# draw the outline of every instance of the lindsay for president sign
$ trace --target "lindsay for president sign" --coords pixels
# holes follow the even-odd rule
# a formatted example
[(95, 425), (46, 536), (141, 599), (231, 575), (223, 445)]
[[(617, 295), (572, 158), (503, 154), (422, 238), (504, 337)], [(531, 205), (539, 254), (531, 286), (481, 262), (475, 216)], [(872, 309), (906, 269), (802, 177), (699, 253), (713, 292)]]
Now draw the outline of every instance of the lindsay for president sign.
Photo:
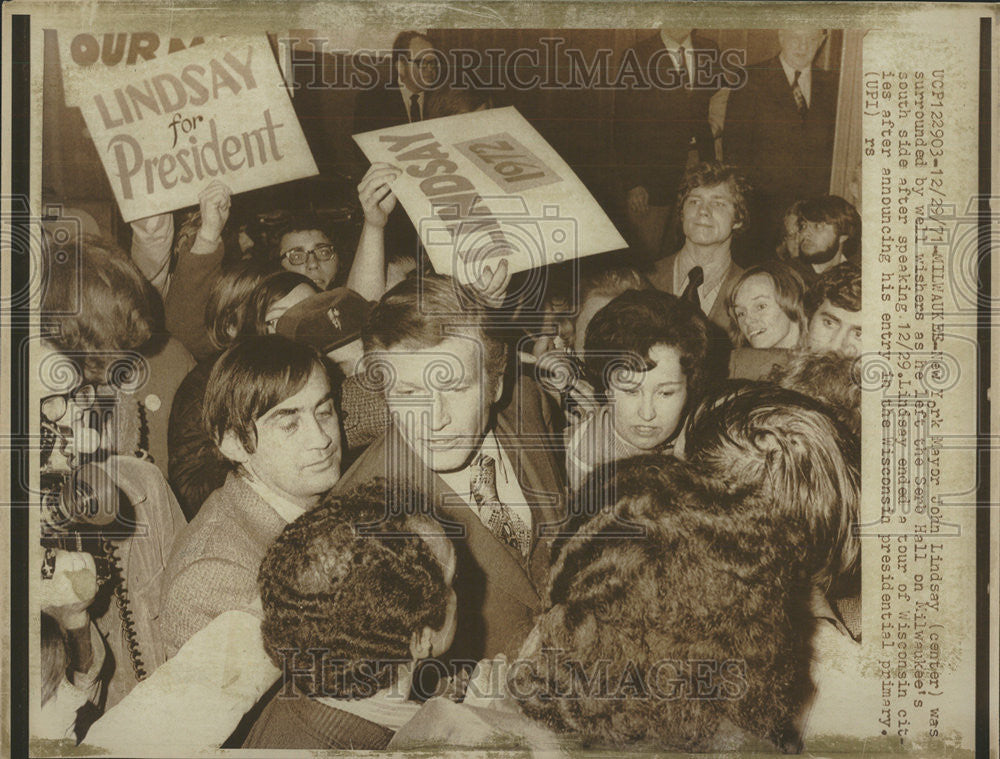
[(356, 135), (354, 139), (372, 162), (388, 162), (403, 170), (392, 189), (417, 228), (435, 270), (466, 283), (478, 279), (485, 265), (493, 267), (505, 258), (512, 273), (625, 247), (625, 242), (594, 198), (559, 155), (513, 107), (509, 107), (413, 123)]
[(79, 104), (126, 222), (196, 203), (199, 191), (215, 178), (224, 182), (236, 193), (316, 174), (316, 165), (306, 143), (267, 40), (262, 36), (212, 40), (138, 65), (94, 73)]

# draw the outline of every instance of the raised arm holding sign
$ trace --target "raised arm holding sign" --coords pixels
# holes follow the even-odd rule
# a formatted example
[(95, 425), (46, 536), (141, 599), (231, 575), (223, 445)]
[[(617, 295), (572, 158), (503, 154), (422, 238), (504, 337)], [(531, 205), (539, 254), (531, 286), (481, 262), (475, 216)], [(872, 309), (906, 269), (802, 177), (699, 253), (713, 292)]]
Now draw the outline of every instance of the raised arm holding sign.
[(486, 289), (504, 261), (510, 274), (576, 258), (623, 248), (627, 245), (598, 203), (561, 157), (512, 106), (407, 124), (353, 136), (370, 161), (391, 163), (402, 171), (391, 187), (413, 223), (436, 271), (456, 278), (467, 285), (479, 281)]

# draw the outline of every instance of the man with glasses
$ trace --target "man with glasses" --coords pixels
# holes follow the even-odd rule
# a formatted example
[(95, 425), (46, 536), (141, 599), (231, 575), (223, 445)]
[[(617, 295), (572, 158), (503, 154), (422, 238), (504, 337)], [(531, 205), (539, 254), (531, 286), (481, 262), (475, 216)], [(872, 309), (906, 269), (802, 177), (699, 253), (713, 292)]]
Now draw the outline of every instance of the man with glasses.
[(422, 120), (426, 118), (425, 107), (425, 92), (441, 83), (439, 79), (440, 71), (438, 58), (433, 41), (417, 31), (404, 31), (397, 36), (393, 44), (392, 59), (392, 68), (382, 72), (378, 80), (369, 88), (358, 91), (355, 109), (354, 134)]
[(318, 219), (307, 217), (302, 217), (294, 220), (279, 240), (277, 253), (280, 259), (280, 265), (286, 270), (302, 274), (312, 280), (321, 291), (327, 290), (333, 283), (340, 269), (340, 258), (335, 247), (323, 229)]

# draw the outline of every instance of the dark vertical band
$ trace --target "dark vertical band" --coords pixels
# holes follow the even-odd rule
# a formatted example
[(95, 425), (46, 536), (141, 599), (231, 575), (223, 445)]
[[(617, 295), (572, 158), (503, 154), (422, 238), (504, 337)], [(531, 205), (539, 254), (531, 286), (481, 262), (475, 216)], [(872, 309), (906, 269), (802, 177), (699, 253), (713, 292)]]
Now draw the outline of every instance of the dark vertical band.
[(988, 588), (991, 568), (990, 547), (990, 469), (991, 455), (990, 436), (991, 430), (990, 399), (987, 392), (991, 385), (991, 337), (992, 305), (990, 252), (991, 220), (990, 200), (991, 190), (991, 77), (992, 58), (991, 39), (992, 17), (982, 17), (980, 21), (978, 171), (978, 235), (977, 242), (978, 290), (977, 339), (978, 343), (977, 412), (977, 498), (976, 523), (977, 563), (976, 612), (976, 756), (985, 759), (989, 756), (991, 719), (996, 717), (996, 705), (990, 705), (990, 610)]
[(10, 448), (10, 493), (11, 511), (10, 554), (11, 712), (11, 757), (27, 756), (28, 750), (28, 561), (28, 501), (27, 484), (19, 473), (28, 471), (25, 463), (29, 456), (27, 357), (22, 349), (27, 344), (29, 300), (21, 295), (27, 292), (30, 270), (30, 241), (39, 230), (33, 230), (29, 203), (31, 150), (30, 145), (30, 16), (20, 14), (11, 16), (11, 37), (9, 55), (11, 78), (11, 140), (8, 154), (12, 171), (10, 232), (11, 309), (7, 315), (10, 338), (10, 420), (12, 444)]

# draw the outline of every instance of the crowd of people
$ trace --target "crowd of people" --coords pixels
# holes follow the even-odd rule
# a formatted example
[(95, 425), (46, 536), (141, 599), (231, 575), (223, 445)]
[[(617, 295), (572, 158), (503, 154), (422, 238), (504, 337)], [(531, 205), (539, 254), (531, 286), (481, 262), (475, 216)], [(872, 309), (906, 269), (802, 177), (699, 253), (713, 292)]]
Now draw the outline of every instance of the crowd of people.
[[(812, 736), (842, 729), (861, 637), (859, 515), (861, 296), (860, 217), (847, 200), (810, 189), (816, 155), (772, 181), (775, 118), (756, 115), (782, 75), (795, 150), (823, 147), (829, 81), (811, 67), (824, 32), (782, 31), (780, 55), (730, 96), (726, 160), (692, 160), (693, 145), (713, 142), (708, 99), (692, 89), (622, 98), (620, 144), (633, 247), (546, 268), (531, 298), (501, 262), (466, 286), (431, 270), (392, 194), (398, 168), (374, 163), (357, 186), (364, 227), (353, 240), (315, 216), (293, 213), (266, 239), (232, 227), (230, 189), (216, 181), (202, 190), (196, 211), (133, 221), (130, 252), (96, 236), (81, 238), (74, 261), (47, 260), (40, 367), (45, 476), (41, 715), (32, 732), (125, 752), (213, 747), (382, 749), (415, 746), (648, 746), (706, 752), (769, 745), (794, 753)], [(397, 39), (396, 88), (359, 97), (359, 119), (408, 121), (489, 107), (489, 99), (423, 91), (418, 74), (432, 39), (410, 32)], [(665, 30), (643, 44), (669, 65), (687, 68), (696, 30)], [(732, 242), (747, 233), (759, 247), (752, 267), (737, 264)], [(85, 500), (113, 513), (106, 521), (87, 517)], [(697, 127), (691, 135), (667, 129), (674, 120)], [(654, 156), (641, 147), (666, 135)]]

